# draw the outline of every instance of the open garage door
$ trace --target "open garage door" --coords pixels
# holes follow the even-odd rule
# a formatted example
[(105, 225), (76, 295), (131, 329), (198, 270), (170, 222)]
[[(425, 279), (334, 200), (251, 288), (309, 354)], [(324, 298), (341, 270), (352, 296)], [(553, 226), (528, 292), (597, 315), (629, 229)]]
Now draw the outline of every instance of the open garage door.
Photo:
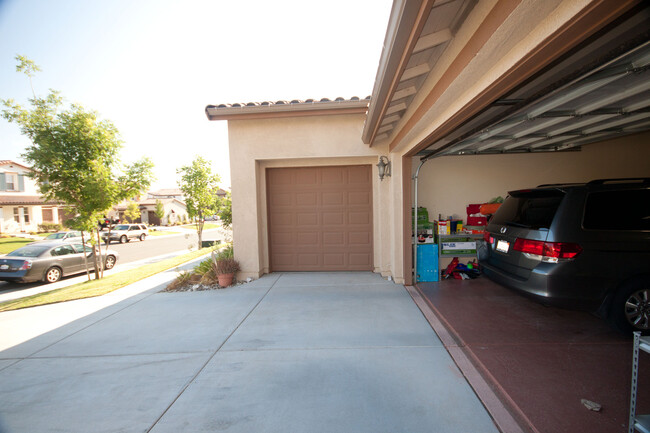
[(271, 271), (371, 271), (373, 267), (372, 171), (370, 165), (353, 166), (274, 168), (267, 170), (268, 223), (270, 264)]

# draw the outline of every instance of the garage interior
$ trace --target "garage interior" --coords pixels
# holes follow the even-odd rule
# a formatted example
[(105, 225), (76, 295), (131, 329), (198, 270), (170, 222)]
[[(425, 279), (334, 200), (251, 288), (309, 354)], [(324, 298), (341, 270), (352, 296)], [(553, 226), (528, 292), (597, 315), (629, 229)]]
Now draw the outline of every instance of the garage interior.
[[(632, 359), (631, 339), (616, 332), (604, 321), (587, 313), (546, 307), (481, 277), (475, 280), (448, 280), (416, 283), (418, 292), (440, 321), (437, 332), (449, 335), (448, 349), (461, 348), (525, 431), (538, 432), (570, 432), (577, 431), (608, 432), (627, 430)], [(476, 167), (483, 164), (514, 172), (523, 168), (502, 163), (511, 155), (550, 155), (543, 160), (551, 165), (578, 152), (587, 153), (591, 146), (603, 156), (615, 154), (622, 142), (633, 143), (628, 149), (650, 147), (650, 8), (646, 2), (640, 4), (562, 56), (549, 62), (544, 68), (507, 93), (500, 96), (448, 134), (426, 143), (413, 156), (413, 171), (422, 170), (421, 176), (431, 176), (419, 185), (419, 196), (431, 206), (428, 213), (436, 215), (444, 209), (440, 189), (432, 190), (432, 172), (447, 164), (459, 168), (464, 158)], [(650, 369), (641, 369), (638, 383), (640, 391), (637, 407), (644, 413), (650, 412)], [(459, 182), (454, 187), (454, 194), (471, 196), (472, 186)], [(635, 166), (646, 177), (650, 177), (650, 164), (646, 159)], [(588, 410), (581, 400), (597, 401), (603, 408), (598, 412)], [(536, 169), (542, 177), (558, 174), (542, 165)], [(549, 180), (544, 183), (565, 182), (567, 177)], [(536, 186), (516, 184), (511, 189)], [(438, 165), (425, 163), (436, 160)]]

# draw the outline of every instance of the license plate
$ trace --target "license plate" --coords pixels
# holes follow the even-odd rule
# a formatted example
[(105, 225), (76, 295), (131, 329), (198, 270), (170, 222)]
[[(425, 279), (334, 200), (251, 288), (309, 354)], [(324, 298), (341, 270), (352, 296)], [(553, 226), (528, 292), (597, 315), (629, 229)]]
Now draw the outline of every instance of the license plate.
[(496, 246), (496, 250), (500, 252), (507, 253), (509, 249), (509, 242), (508, 242), (504, 240), (498, 240)]

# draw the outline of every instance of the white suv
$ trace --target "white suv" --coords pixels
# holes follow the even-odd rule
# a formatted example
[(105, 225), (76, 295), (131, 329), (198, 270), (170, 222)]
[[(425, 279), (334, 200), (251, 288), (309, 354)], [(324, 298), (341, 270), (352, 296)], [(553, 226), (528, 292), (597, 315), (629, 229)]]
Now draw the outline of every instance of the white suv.
[(122, 243), (128, 242), (132, 239), (139, 239), (140, 241), (144, 241), (148, 233), (148, 227), (144, 224), (118, 224), (109, 232), (103, 232), (101, 236), (104, 241), (108, 244), (112, 241), (118, 241)]

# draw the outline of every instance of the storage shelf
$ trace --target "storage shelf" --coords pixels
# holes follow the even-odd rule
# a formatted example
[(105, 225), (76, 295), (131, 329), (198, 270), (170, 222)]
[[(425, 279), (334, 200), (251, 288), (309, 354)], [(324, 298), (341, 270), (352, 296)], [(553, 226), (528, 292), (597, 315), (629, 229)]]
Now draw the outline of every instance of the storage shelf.
[(640, 332), (634, 332), (633, 358), (632, 379), (630, 402), (630, 409), (628, 433), (633, 433), (636, 431), (643, 433), (650, 433), (650, 414), (637, 415), (636, 412), (637, 395), (639, 362), (639, 351), (650, 353), (650, 336), (642, 337)]

